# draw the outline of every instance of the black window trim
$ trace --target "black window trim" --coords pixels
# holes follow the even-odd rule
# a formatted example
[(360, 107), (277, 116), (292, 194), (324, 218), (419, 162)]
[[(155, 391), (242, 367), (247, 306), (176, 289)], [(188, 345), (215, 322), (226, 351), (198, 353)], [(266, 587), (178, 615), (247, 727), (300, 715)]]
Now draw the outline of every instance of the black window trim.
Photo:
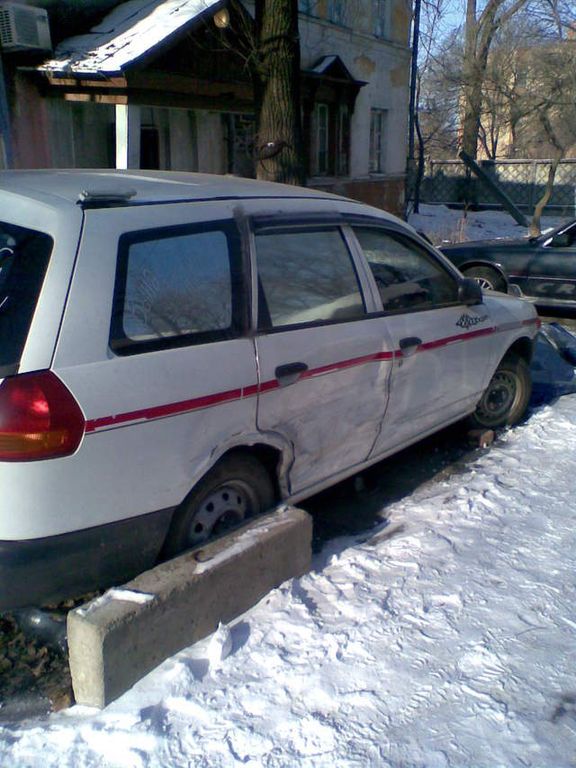
[[(109, 347), (116, 356), (128, 356), (163, 350), (195, 346), (222, 341), (228, 341), (244, 337), (248, 334), (249, 324), (248, 300), (250, 295), (249, 284), (246, 273), (244, 251), (241, 234), (234, 218), (230, 217), (225, 219), (216, 219), (206, 222), (163, 226), (126, 232), (119, 237), (117, 253), (116, 270), (109, 335)], [(129, 247), (133, 244), (206, 232), (222, 232), (226, 237), (229, 248), (231, 275), (232, 307), (232, 321), (229, 328), (219, 330), (196, 332), (156, 339), (134, 340), (126, 337), (122, 326), (123, 302), (126, 286)]]
[(337, 226), (341, 227), (347, 225), (346, 217), (339, 211), (318, 212), (286, 212), (254, 215), (250, 217), (251, 225), (252, 229), (255, 234), (270, 230), (292, 230), (295, 228), (325, 226), (323, 227)]

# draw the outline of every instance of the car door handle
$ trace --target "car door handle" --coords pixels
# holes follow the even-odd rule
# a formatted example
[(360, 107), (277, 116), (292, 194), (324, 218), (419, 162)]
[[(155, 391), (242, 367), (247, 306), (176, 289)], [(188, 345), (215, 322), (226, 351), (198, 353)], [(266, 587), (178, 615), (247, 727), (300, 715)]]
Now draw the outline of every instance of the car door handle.
[(422, 343), (422, 340), (418, 337), (406, 337), (400, 340), (399, 344), (402, 355), (406, 357), (414, 354)]
[(308, 365), (302, 362), (291, 362), (293, 363), (284, 364), (275, 368), (275, 376), (281, 386), (287, 386), (296, 382), (302, 373), (306, 372), (308, 369)]

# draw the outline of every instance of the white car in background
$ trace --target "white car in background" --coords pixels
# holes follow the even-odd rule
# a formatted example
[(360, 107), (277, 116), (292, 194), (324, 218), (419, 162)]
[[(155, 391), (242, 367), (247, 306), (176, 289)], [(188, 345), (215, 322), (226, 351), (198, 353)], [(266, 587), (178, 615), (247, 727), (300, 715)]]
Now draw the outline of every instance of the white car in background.
[(498, 427), (521, 419), (530, 395), (529, 361), (539, 322), (532, 305), (507, 295), (485, 294), (404, 223), (378, 209), (315, 191), (232, 178), (172, 173), (93, 171), (27, 171), (0, 173), (0, 609), (50, 601), (123, 580), (282, 501), (296, 502), (466, 416), (477, 426)]

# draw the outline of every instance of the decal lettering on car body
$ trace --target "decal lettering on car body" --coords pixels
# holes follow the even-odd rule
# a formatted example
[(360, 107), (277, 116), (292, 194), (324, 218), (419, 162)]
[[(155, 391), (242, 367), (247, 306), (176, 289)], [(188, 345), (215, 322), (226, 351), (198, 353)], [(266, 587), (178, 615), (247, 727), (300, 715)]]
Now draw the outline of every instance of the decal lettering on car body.
[(463, 314), (456, 323), (456, 325), (464, 329), (468, 329), (477, 325), (487, 320), (488, 319), (488, 315), (479, 316), (475, 317), (468, 314)]

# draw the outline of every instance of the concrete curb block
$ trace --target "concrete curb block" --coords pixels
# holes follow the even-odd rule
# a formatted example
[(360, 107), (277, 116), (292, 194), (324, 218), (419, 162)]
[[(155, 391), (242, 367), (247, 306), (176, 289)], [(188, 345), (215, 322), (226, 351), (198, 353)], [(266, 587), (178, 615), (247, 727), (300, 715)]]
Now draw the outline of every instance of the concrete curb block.
[(218, 540), (192, 550), (143, 574), (121, 587), (113, 588), (97, 599), (69, 613), (67, 624), (70, 666), (76, 703), (103, 708), (168, 657), (214, 632), (219, 622), (228, 622), (253, 606), (272, 589), (291, 578), (301, 576), (310, 569), (311, 557), (312, 521), (305, 511), (285, 506)]

